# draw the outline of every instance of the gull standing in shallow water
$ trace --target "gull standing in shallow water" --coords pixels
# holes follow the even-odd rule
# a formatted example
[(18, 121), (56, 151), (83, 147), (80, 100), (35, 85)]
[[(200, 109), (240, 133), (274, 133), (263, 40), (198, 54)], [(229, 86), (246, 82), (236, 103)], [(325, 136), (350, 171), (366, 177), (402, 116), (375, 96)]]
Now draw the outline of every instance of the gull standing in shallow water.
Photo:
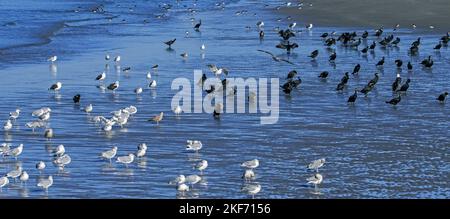
[(246, 182), (248, 182), (254, 179), (255, 179), (255, 174), (253, 170), (251, 169), (246, 169), (242, 177), (245, 181)]
[(52, 85), (49, 89), (50, 90), (54, 90), (52, 91), (58, 92), (62, 87), (62, 83), (60, 82), (56, 82), (56, 83)]
[(36, 169), (41, 173), (46, 167), (46, 165), (43, 161), (39, 161), (36, 165)]
[(314, 176), (307, 178), (308, 184), (314, 184), (314, 185), (317, 190), (317, 186), (322, 183), (323, 179), (323, 176), (321, 174), (317, 173)]
[(128, 167), (128, 164), (132, 163), (134, 160), (135, 159), (135, 155), (131, 153), (129, 155), (125, 156), (117, 157), (116, 163), (117, 161), (117, 163), (121, 163), (125, 164), (126, 167)]
[(261, 185), (259, 184), (248, 184), (243, 187), (242, 187), (241, 191), (243, 191), (247, 193), (252, 196), (253, 200), (255, 197), (255, 195), (261, 191)]
[(58, 58), (55, 54), (55, 56), (52, 56), (47, 59), (47, 61), (51, 61), (52, 63), (57, 61), (57, 57)]
[(6, 152), (5, 155), (8, 156), (13, 156), (17, 161), (17, 157), (23, 152), (23, 146), (25, 145), (21, 144), (18, 147)]
[(44, 134), (44, 136), (48, 141), (52, 138), (54, 137), (53, 130), (54, 129), (49, 128), (51, 129), (47, 129)]
[(111, 164), (111, 159), (115, 157), (117, 153), (118, 147), (116, 146), (115, 145), (112, 149), (102, 152), (101, 155), (102, 158), (109, 159), (109, 160)]
[(58, 157), (62, 156), (65, 152), (65, 148), (64, 145), (60, 144), (60, 146), (59, 144), (55, 150), (53, 150), (54, 156)]
[(29, 174), (25, 171), (23, 171), (19, 178), (19, 181), (20, 179), (21, 183), (25, 183), (26, 185), (26, 183), (29, 179)]
[(15, 121), (19, 116), (21, 111), (20, 109), (16, 109), (15, 111), (9, 113), (11, 114), (9, 114), (10, 116), (9, 118)]
[(207, 160), (203, 160), (201, 161), (200, 162), (196, 164), (194, 168), (200, 171), (202, 176), (204, 170), (208, 167), (208, 162)]
[(179, 176), (174, 179), (175, 180), (169, 181), (169, 183), (170, 185), (175, 184), (184, 184), (186, 181), (186, 177), (183, 175), (179, 175)]
[(11, 130), (13, 125), (12, 124), (11, 120), (9, 118), (5, 123), (3, 127), (4, 130), (7, 131)]
[(93, 108), (92, 104), (90, 104), (86, 106), (84, 110), (84, 112), (88, 113), (88, 114), (92, 112)]
[(17, 166), (16, 169), (11, 171), (6, 174), (6, 177), (9, 177), (14, 179), (15, 182), (16, 180), (16, 178), (20, 177), (20, 176), (22, 173), (22, 168), (21, 166)]
[(248, 169), (254, 169), (258, 167), (259, 165), (259, 161), (258, 159), (254, 159), (252, 160), (243, 162), (241, 165), (241, 167), (244, 167)]
[(6, 186), (8, 183), (9, 185), (9, 180), (7, 176), (4, 176), (0, 178), (0, 191), (2, 191), (2, 188)]
[(68, 154), (64, 154), (63, 156), (55, 158), (55, 160), (53, 162), (55, 165), (62, 169), (64, 169), (66, 165), (70, 164), (71, 162), (71, 158)]
[(311, 170), (316, 170), (314, 171), (318, 172), (318, 169), (322, 167), (325, 163), (325, 158), (320, 158), (322, 159), (315, 160), (310, 163), (307, 167), (307, 168)]
[(48, 188), (52, 186), (53, 184), (53, 177), (51, 176), (49, 176), (48, 179), (43, 179), (39, 180), (38, 184), (37, 185), (37, 186), (42, 188), (46, 191), (48, 191)]
[(186, 150), (191, 151), (196, 151), (194, 152), (198, 153), (198, 151), (202, 149), (202, 145), (201, 141), (193, 140), (187, 140)]
[(185, 182), (191, 185), (192, 188), (195, 184), (196, 184), (202, 180), (203, 179), (199, 176), (197, 175), (190, 175), (186, 177)]
[(184, 195), (186, 194), (184, 193), (189, 191), (189, 186), (185, 185), (187, 184), (181, 183), (183, 184), (179, 184), (177, 187), (177, 191), (178, 191), (182, 194), (180, 195)]

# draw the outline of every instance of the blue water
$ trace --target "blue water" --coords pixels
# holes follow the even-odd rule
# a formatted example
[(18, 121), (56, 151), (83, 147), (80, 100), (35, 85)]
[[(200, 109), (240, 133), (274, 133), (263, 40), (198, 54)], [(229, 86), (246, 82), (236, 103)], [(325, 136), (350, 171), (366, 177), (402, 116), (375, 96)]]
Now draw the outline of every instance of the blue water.
[[(449, 143), (450, 111), (448, 105), (437, 104), (436, 96), (449, 89), (448, 72), (450, 65), (448, 48), (444, 47), (438, 54), (432, 50), (441, 35), (431, 32), (414, 32), (402, 29), (397, 35), (403, 40), (399, 48), (377, 49), (366, 57), (356, 51), (336, 46), (338, 57), (335, 67), (328, 64), (328, 54), (319, 36), (324, 32), (361, 31), (365, 29), (321, 27), (301, 33), (294, 40), (301, 45), (288, 59), (297, 63), (296, 67), (271, 61), (270, 57), (255, 50), (264, 49), (287, 58), (282, 52), (274, 47), (279, 39), (272, 28), (285, 27), (292, 21), (276, 22), (277, 17), (285, 17), (270, 9), (282, 2), (228, 1), (224, 10), (214, 7), (216, 1), (196, 3), (197, 13), (191, 14), (186, 9), (193, 7), (193, 1), (169, 2), (174, 6), (165, 18), (157, 19), (163, 12), (158, 1), (74, 1), (43, 2), (20, 0), (13, 3), (0, 2), (0, 20), (5, 23), (0, 28), (0, 93), (0, 119), (5, 122), (9, 112), (20, 106), (23, 113), (10, 132), (1, 131), (3, 142), (26, 145), (24, 151), (17, 162), (12, 159), (0, 159), (0, 175), (20, 165), (31, 175), (26, 186), (19, 183), (11, 183), (0, 192), (0, 198), (180, 198), (175, 188), (166, 182), (181, 174), (200, 174), (191, 167), (202, 158), (208, 160), (209, 164), (202, 181), (187, 194), (187, 198), (249, 198), (240, 191), (243, 184), (241, 162), (256, 158), (262, 163), (255, 171), (262, 190), (255, 198), (446, 198), (450, 197), (449, 176)], [(229, 67), (231, 76), (244, 77), (279, 77), (281, 81), (295, 67), (304, 83), (290, 97), (280, 94), (280, 120), (274, 125), (260, 125), (258, 114), (224, 114), (220, 120), (214, 120), (210, 114), (184, 114), (177, 118), (171, 113), (170, 102), (176, 91), (170, 88), (172, 80), (178, 77), (193, 78), (193, 69), (207, 70), (208, 63)], [(392, 61), (399, 58), (404, 61), (411, 60), (415, 68), (413, 72), (401, 71), (402, 77), (412, 79), (410, 90), (396, 108), (383, 103), (392, 97), (390, 88), (397, 71)], [(91, 116), (104, 115), (130, 105), (137, 106), (138, 112), (124, 129), (115, 126), (112, 133), (106, 133), (90, 121)], [(99, 153), (115, 145), (119, 146), (119, 155), (135, 152), (137, 145), (143, 141), (149, 145), (148, 156), (127, 167), (109, 163), (98, 158)], [(105, 67), (105, 53), (122, 56), (121, 67), (132, 66), (130, 73), (115, 72), (114, 64), (110, 61), (106, 84), (120, 79), (121, 87), (115, 94), (100, 91), (94, 79)], [(31, 111), (47, 105), (53, 109), (50, 125), (55, 131), (55, 138), (49, 142), (44, 139), (42, 129), (34, 133), (25, 127), (26, 122), (32, 121)], [(361, 88), (376, 72), (375, 64), (382, 56), (386, 56), (386, 63), (375, 90), (366, 97), (359, 97), (355, 106), (348, 106), (346, 101), (354, 88)], [(327, 162), (321, 170), (324, 180), (319, 194), (306, 184), (306, 178), (313, 174), (304, 169), (311, 160), (326, 157)], [(73, 161), (62, 172), (52, 166), (50, 150), (59, 144), (64, 144)], [(362, 64), (361, 76), (350, 79), (348, 88), (343, 94), (336, 93), (334, 89), (345, 71), (351, 71), (356, 63)], [(139, 98), (133, 93), (134, 87), (147, 85), (145, 74), (153, 64), (159, 64), (158, 73), (153, 75), (159, 84), (155, 90), (146, 89)], [(197, 139), (203, 142), (204, 147), (198, 155), (184, 151), (186, 139)], [(54, 184), (47, 193), (36, 187), (37, 178), (54, 175)], [(423, 39), (420, 54), (413, 58), (407, 54), (408, 45), (419, 36)], [(436, 63), (432, 70), (422, 69), (417, 62), (432, 54)], [(255, 23), (264, 19), (266, 38), (260, 42)], [(48, 86), (57, 81), (64, 83), (59, 96), (47, 91)], [(166, 112), (166, 117), (159, 126), (146, 120), (162, 111)], [(33, 167), (38, 160), (44, 160), (48, 167), (41, 176)], [(203, 19), (201, 32), (194, 32), (190, 18)], [(173, 52), (168, 52), (162, 42), (177, 37)], [(79, 109), (90, 103), (94, 105), (94, 112), (88, 116)], [(315, 49), (320, 49), (320, 55), (315, 63), (306, 56)], [(317, 75), (324, 70), (330, 71), (329, 79), (325, 82), (318, 80)], [(82, 95), (81, 106), (74, 106), (71, 99), (77, 92)], [(105, 13), (92, 13), (89, 9), (104, 4)], [(58, 55), (59, 59), (54, 66), (45, 61), (52, 55)], [(244, 9), (249, 11), (246, 15), (236, 16), (235, 12)], [(178, 54), (189, 52), (189, 59), (183, 60)], [(207, 48), (203, 57), (199, 48), (204, 43)], [(372, 35), (367, 42), (374, 40)], [(73, 12), (80, 6), (79, 12)]]

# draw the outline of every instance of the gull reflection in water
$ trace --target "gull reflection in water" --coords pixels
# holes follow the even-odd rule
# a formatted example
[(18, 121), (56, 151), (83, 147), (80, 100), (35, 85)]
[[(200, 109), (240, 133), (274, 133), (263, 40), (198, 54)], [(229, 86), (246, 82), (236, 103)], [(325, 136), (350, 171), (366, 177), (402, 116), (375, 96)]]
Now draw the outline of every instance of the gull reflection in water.
[(56, 76), (57, 72), (57, 65), (54, 63), (53, 63), (49, 65), (49, 69), (50, 73), (54, 76)]

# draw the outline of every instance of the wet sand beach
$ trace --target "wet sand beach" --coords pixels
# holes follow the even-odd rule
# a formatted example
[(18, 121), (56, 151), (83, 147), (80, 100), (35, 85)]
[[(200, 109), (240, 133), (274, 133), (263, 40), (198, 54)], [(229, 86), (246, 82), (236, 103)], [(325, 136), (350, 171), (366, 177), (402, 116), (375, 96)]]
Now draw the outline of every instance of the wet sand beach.
[[(156, 1), (134, 0), (112, 1), (46, 0), (47, 4), (31, 0), (19, 0), (0, 6), (0, 14), (8, 25), (0, 27), (1, 48), (0, 55), (0, 125), (4, 123), (18, 106), (22, 112), (10, 131), (0, 130), (0, 142), (13, 145), (24, 144), (23, 152), (17, 159), (0, 156), (0, 177), (19, 166), (29, 173), (30, 178), (26, 185), (11, 181), (0, 193), (0, 198), (212, 198), (246, 199), (252, 197), (241, 190), (244, 185), (242, 162), (258, 158), (261, 164), (255, 169), (256, 177), (251, 183), (262, 185), (255, 198), (277, 199), (366, 198), (450, 198), (450, 164), (450, 102), (443, 104), (436, 100), (437, 95), (449, 90), (450, 50), (445, 45), (439, 50), (433, 49), (443, 34), (436, 31), (386, 30), (381, 37), (376, 37), (366, 25), (374, 28), (381, 24), (368, 22), (358, 28), (351, 18), (347, 23), (322, 17), (323, 24), (313, 18), (276, 21), (282, 14), (273, 11), (285, 1), (261, 1), (237, 0), (227, 1), (223, 10), (209, 1)], [(296, 69), (302, 84), (288, 96), (279, 90), (279, 120), (276, 124), (260, 125), (260, 113), (224, 113), (216, 120), (211, 113), (183, 113), (177, 116), (172, 111), (171, 100), (178, 91), (171, 86), (176, 78), (185, 78), (195, 89), (198, 84), (193, 78), (194, 69), (202, 70), (210, 79), (216, 76), (207, 68), (208, 63), (229, 68), (229, 77), (278, 79), (283, 84), (289, 71)], [(357, 50), (338, 44), (329, 48), (325, 46), (320, 34), (335, 31), (339, 34), (354, 31), (360, 36), (366, 29), (370, 33)], [(138, 111), (123, 128), (115, 125), (111, 131), (102, 131), (102, 126), (93, 122), (95, 116), (112, 117), (111, 112), (131, 105), (137, 106)], [(300, 44), (290, 55), (274, 46), (281, 42), (276, 27), (284, 29), (295, 20), (300, 23), (319, 23), (309, 31), (299, 24), (295, 29), (300, 31), (290, 40)], [(55, 137), (50, 141), (44, 138), (44, 129), (33, 131), (24, 124), (37, 119), (30, 114), (41, 107), (49, 107), (53, 110), (48, 126), (54, 129)], [(100, 153), (115, 146), (119, 157), (135, 152), (139, 143), (148, 144), (147, 155), (126, 166), (100, 158)], [(180, 195), (175, 186), (167, 183), (179, 175), (202, 174), (202, 180), (185, 194)], [(384, 102), (397, 95), (390, 89), (398, 73), (404, 80), (411, 79), (410, 87), (396, 107)], [(319, 170), (324, 179), (318, 191), (305, 180), (315, 173), (305, 167), (312, 161), (326, 157), (326, 164)], [(368, 95), (360, 94), (354, 105), (348, 105), (347, 100), (354, 90), (363, 88), (377, 71), (380, 80)], [(62, 170), (55, 168), (53, 150), (61, 143), (73, 161)], [(361, 50), (373, 42), (377, 42), (391, 34), (402, 39), (398, 46), (377, 47), (364, 55)], [(347, 88), (340, 93), (335, 90), (345, 72), (351, 72), (356, 64), (361, 64), (359, 75), (350, 75)], [(47, 193), (36, 186), (38, 179), (53, 175), (54, 183)], [(333, 11), (328, 7), (331, 18), (366, 6), (339, 6)], [(186, 151), (186, 140), (200, 140), (204, 146), (198, 153)], [(422, 40), (419, 53), (412, 56), (408, 52), (410, 46), (419, 36)], [(256, 50), (267, 50), (296, 65), (275, 61), (267, 54)], [(202, 160), (208, 160), (209, 167), (201, 173), (193, 167)], [(419, 63), (430, 55), (434, 61), (433, 68), (425, 68)], [(148, 120), (163, 111), (165, 117), (158, 125)], [(265, 38), (260, 40), (257, 21), (264, 21)], [(114, 93), (103, 87), (120, 80), (120, 86)], [(62, 89), (56, 93), (47, 89), (56, 82), (62, 82)], [(44, 161), (48, 167), (41, 173), (34, 167), (38, 161)], [(91, 5), (102, 5), (107, 13), (93, 13)], [(59, 29), (44, 36), (46, 40), (42, 45), (37, 37), (52, 30), (55, 24)], [(107, 75), (104, 83), (94, 80), (102, 71)], [(377, 1), (352, 1), (353, 4), (382, 4)], [(147, 71), (158, 85), (150, 89)], [(59, 56), (55, 64), (45, 60), (52, 54)], [(317, 77), (323, 70), (330, 73), (325, 81)], [(376, 64), (384, 56), (386, 60), (383, 68), (376, 68)], [(74, 105), (72, 97), (81, 93), (81, 102)], [(170, 50), (163, 42), (177, 38)], [(307, 56), (317, 49), (320, 54), (313, 60)], [(201, 19), (203, 24), (198, 32), (192, 27)], [(329, 62), (331, 52), (337, 52), (335, 63)], [(396, 58), (404, 61), (401, 69), (394, 64)], [(93, 104), (93, 111), (88, 114), (84, 110), (88, 104)], [(163, 9), (165, 2), (173, 6), (167, 13)], [(144, 89), (138, 96), (133, 92), (138, 86)], [(436, 7), (445, 8), (444, 1), (437, 1)], [(414, 68), (408, 71), (405, 66), (410, 61)], [(121, 56), (121, 62), (112, 61), (117, 54)], [(436, 17), (449, 16), (438, 10)], [(196, 8), (196, 13), (190, 12), (188, 8)], [(186, 58), (180, 57), (185, 52), (190, 55)], [(159, 64), (157, 72), (151, 67)], [(380, 1), (390, 5), (398, 3)], [(105, 61), (106, 53), (112, 57)], [(413, 21), (405, 20), (405, 25)]]
[(435, 27), (434, 31), (444, 33), (450, 30), (450, 3), (446, 0), (381, 0), (377, 1), (365, 0), (311, 0), (305, 2), (299, 11), (296, 1), (293, 1), (291, 7), (282, 7), (280, 10), (282, 14), (292, 16), (293, 20), (307, 24), (312, 23), (316, 25), (328, 27), (355, 27), (378, 28), (382, 27), (387, 28), (394, 28), (398, 23), (403, 28), (411, 28), (412, 23), (416, 25), (419, 29), (428, 29), (431, 24)]

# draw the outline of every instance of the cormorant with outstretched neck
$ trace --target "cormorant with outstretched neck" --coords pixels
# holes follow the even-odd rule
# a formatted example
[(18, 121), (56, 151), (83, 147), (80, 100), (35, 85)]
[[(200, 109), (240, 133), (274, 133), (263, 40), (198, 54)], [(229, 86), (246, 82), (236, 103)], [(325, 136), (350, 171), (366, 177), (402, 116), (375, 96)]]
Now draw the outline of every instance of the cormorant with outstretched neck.
[(360, 92), (363, 93), (366, 97), (370, 91), (374, 88), (375, 84), (368, 83), (370, 84), (366, 85), (362, 90), (361, 88)]
[(385, 102), (392, 105), (396, 105), (401, 101), (401, 97), (399, 94), (398, 96), (388, 101)]
[(328, 37), (328, 33), (324, 33), (319, 37), (324, 38)]
[(368, 82), (368, 86), (375, 86), (379, 79), (379, 77), (378, 73), (375, 73), (374, 76), (375, 77)]
[(358, 74), (360, 70), (361, 67), (360, 64), (357, 64), (354, 68), (352, 74)]
[(413, 47), (419, 47), (421, 42), (421, 38), (420, 37), (410, 45)]

